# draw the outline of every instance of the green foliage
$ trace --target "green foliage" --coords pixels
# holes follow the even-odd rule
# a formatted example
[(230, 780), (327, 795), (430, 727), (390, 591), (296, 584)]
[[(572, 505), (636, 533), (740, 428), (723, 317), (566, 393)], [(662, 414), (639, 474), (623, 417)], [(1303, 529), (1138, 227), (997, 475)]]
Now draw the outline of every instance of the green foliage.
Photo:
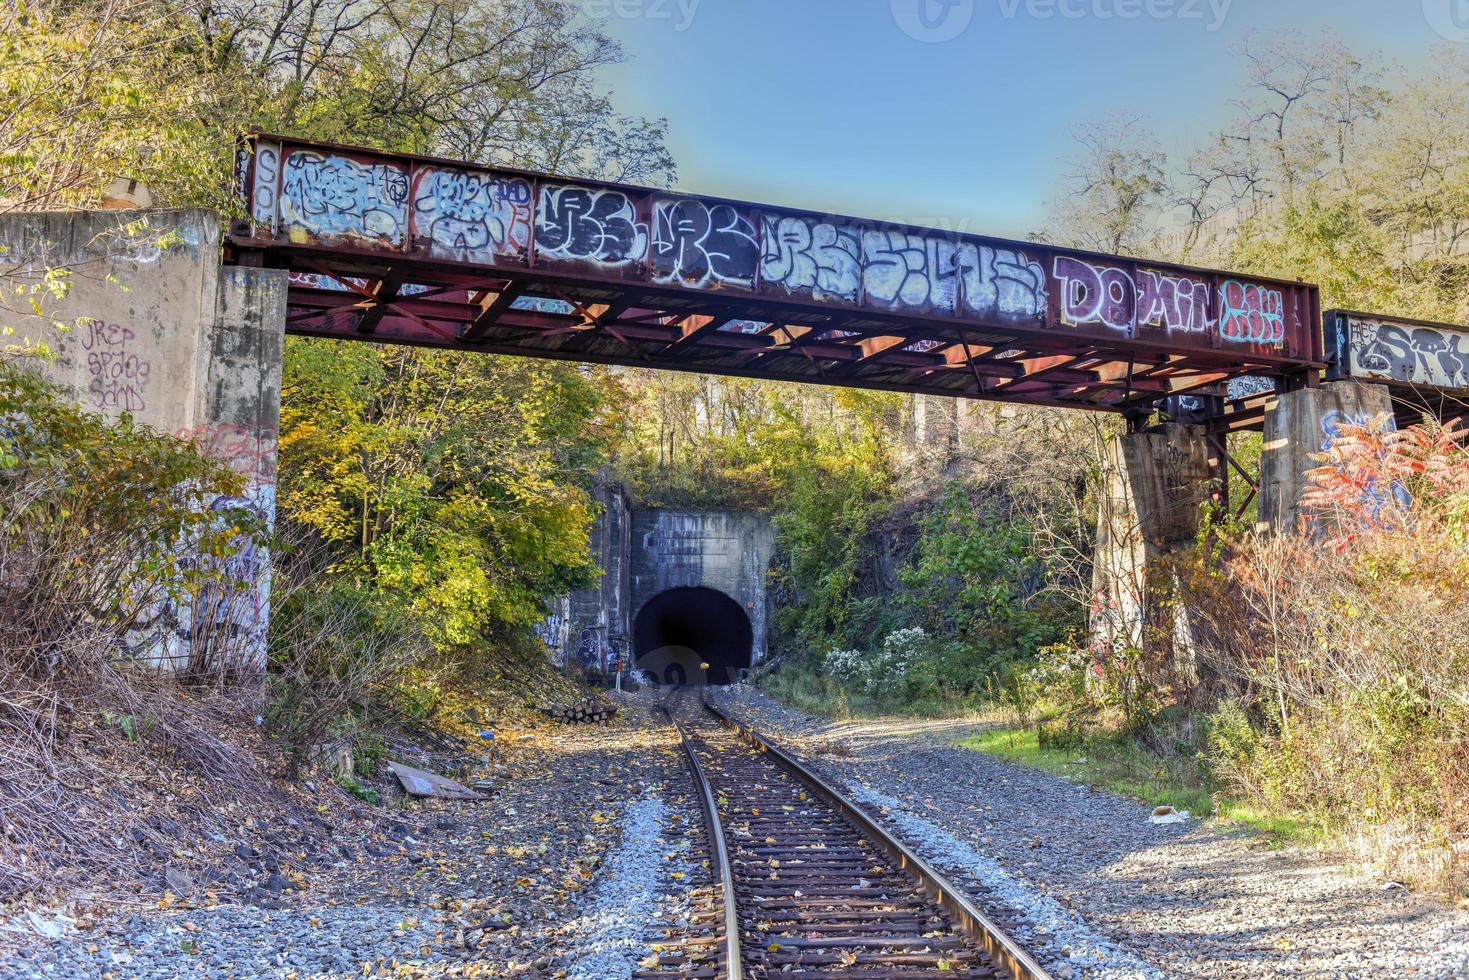
[(622, 58), (619, 47), (564, 0), (505, 0), (491, 4), (454, 0), (417, 0), (401, 4), (345, 4), (329, 14), (320, 4), (195, 3), (190, 0), (30, 0), (0, 6), (0, 210), (95, 206), (114, 180), (141, 183), (159, 206), (207, 206), (227, 213), (237, 208), (230, 179), (236, 138), (252, 124), (311, 138), (498, 162), (618, 180), (671, 180), (674, 171), (663, 122), (620, 116), (600, 87), (599, 69)]
[(118, 728), (128, 740), (134, 742), (144, 738), (156, 727), (159, 721), (158, 717), (151, 713), (140, 716), (136, 714), (130, 713), (120, 715), (104, 710), (101, 714), (102, 721), (106, 724)]
[(7, 582), (11, 601), (3, 628), (13, 630), (12, 649), (37, 651), (68, 642), (66, 637), (100, 634), (117, 649), (127, 649), (130, 635), (154, 622), (164, 604), (187, 605), (205, 588), (220, 585), (223, 565), (253, 536), (265, 535), (258, 518), (245, 511), (211, 511), (208, 504), (220, 495), (237, 496), (243, 488), (241, 478), (190, 445), (139, 425), (127, 414), (114, 423), (73, 406), (59, 388), (30, 371), (0, 359), (0, 531), (0, 574)]
[(337, 777), (338, 784), (359, 799), (370, 804), (377, 805), (380, 801), (380, 795), (376, 789), (365, 785), (351, 775), (343, 773)]
[(610, 445), (620, 409), (619, 389), (601, 372), (533, 361), (332, 342), (293, 340), (287, 345), (282, 415), (279, 505), (282, 523), (307, 530), (329, 548), (331, 573), (349, 579), (413, 617), (439, 652), (486, 650), (489, 640), (528, 630), (544, 616), (544, 599), (588, 584), (595, 570), (588, 556), (587, 533), (595, 516), (584, 487)]
[(369, 776), (376, 776), (381, 760), (386, 756), (387, 748), (382, 736), (379, 732), (372, 730), (364, 730), (354, 738), (352, 752), (354, 771)]
[(855, 687), (832, 676), (813, 657), (792, 662), (762, 679), (761, 687), (775, 699), (797, 710), (824, 717), (843, 718), (865, 713), (874, 708), (869, 700), (853, 691)]
[(1053, 643), (1077, 625), (1074, 606), (1038, 596), (1049, 572), (1025, 520), (1003, 511), (1004, 498), (974, 494), (963, 484), (954, 480), (946, 486), (937, 504), (921, 518), (919, 538), (899, 576), (905, 588), (901, 600), (911, 621), (950, 641), (938, 655), (941, 663), (935, 673), (948, 684), (969, 695), (1004, 666)]
[(159, 198), (231, 209), (229, 183), (234, 138), (257, 91), (239, 59), (215, 68), (186, 4), (118, 0), (84, 3), (33, 0), (7, 5), (0, 14), (0, 199), (7, 210), (94, 206), (103, 190), (119, 177), (142, 182)]
[(1060, 723), (1052, 723), (1036, 728), (995, 728), (961, 741), (962, 746), (1050, 772), (1070, 780), (1130, 797), (1152, 806), (1167, 805), (1199, 817), (1217, 813), (1258, 825), (1252, 815), (1216, 797), (1217, 787), (1194, 755), (1169, 748), (1161, 751), (1132, 735), (1101, 732), (1083, 734)]

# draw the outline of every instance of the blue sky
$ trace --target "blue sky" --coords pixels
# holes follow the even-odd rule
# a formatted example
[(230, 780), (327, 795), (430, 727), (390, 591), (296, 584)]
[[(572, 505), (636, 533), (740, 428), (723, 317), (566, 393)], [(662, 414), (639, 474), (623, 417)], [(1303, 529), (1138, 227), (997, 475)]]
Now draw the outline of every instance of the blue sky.
[[(684, 190), (1016, 237), (1038, 230), (1073, 147), (1068, 132), (1076, 124), (1120, 111), (1144, 113), (1171, 153), (1183, 154), (1229, 118), (1246, 71), (1237, 47), (1251, 31), (1262, 39), (1291, 28), (1311, 37), (1330, 27), (1354, 50), (1410, 65), (1442, 40), (1425, 18), (1424, 4), (1458, 5), (1469, 14), (1469, 0), (582, 0), (589, 14), (626, 48), (630, 61), (606, 72), (620, 111), (667, 119)], [(942, 36), (962, 26), (968, 8), (969, 23), (949, 41), (918, 41), (898, 23), (904, 18), (914, 33)], [(929, 29), (917, 18), (917, 4), (927, 4)], [(1131, 5), (1142, 13), (1131, 20), (1116, 16)], [(1081, 17), (1061, 17), (1062, 6)]]

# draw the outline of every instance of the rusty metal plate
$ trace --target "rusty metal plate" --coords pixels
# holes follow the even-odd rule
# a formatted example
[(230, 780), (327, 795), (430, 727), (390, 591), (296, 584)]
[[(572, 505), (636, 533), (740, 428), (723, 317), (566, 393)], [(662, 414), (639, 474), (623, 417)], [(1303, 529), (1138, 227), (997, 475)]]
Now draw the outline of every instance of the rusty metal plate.
[(409, 173), (406, 164), (365, 154), (350, 154), (310, 149), (291, 149), (285, 157), (282, 168), (279, 204), (280, 230), (293, 244), (321, 244), (344, 243), (361, 248), (402, 250), (407, 241)]
[(531, 244), (534, 188), (527, 178), (484, 171), (429, 165), (416, 168), (413, 177), (412, 232), (416, 247), (434, 258), (474, 264), (526, 264)]

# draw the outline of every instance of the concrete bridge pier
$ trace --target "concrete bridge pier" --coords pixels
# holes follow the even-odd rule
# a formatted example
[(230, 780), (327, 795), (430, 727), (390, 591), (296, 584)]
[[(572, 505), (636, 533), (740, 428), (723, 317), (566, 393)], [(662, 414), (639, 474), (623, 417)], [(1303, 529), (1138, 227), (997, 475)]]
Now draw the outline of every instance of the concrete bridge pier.
[(1345, 425), (1366, 424), (1385, 416), (1389, 428), (1395, 427), (1390, 391), (1386, 386), (1352, 381), (1333, 381), (1316, 388), (1306, 388), (1280, 394), (1266, 409), (1261, 464), (1258, 527), (1263, 530), (1291, 533), (1301, 530), (1304, 516), (1301, 503), (1308, 486), (1307, 472), (1321, 465), (1312, 455), (1322, 453)]
[(1203, 426), (1169, 423), (1146, 430), (1113, 437), (1104, 456), (1089, 621), (1092, 649), (1097, 657), (1106, 657), (1121, 651), (1146, 649), (1158, 639), (1155, 630), (1185, 630), (1186, 625), (1178, 615), (1170, 622), (1159, 600), (1166, 594), (1166, 584), (1157, 580), (1157, 560), (1195, 541), (1213, 485), (1205, 432)]
[[(24, 289), (56, 276), (65, 288), (36, 290), (39, 311), (30, 307), (27, 296), (0, 306), (0, 325), (15, 332), (0, 343), (48, 353), (32, 362), (79, 405), (115, 419), (125, 413), (157, 431), (192, 440), (245, 476), (242, 497), (217, 498), (206, 505), (215, 510), (250, 509), (270, 524), (274, 520), (280, 384), (286, 315), (287, 272), (220, 265), (220, 218), (210, 211), (190, 211), (21, 213), (0, 217), (0, 276)], [(207, 588), (190, 600), (166, 601), (121, 641), (123, 655), (165, 670), (226, 671), (239, 680), (257, 679), (264, 673), (270, 604), (270, 557), (263, 542), (249, 542), (221, 569), (230, 584)], [(186, 566), (214, 560), (196, 555), (183, 557)]]

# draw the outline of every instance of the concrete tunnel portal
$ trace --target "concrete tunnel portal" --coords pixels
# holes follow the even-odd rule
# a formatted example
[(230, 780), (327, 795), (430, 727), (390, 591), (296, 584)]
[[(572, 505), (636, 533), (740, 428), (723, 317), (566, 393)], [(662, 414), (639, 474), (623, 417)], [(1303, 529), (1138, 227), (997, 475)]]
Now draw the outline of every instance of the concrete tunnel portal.
[(717, 589), (698, 586), (669, 588), (646, 600), (634, 618), (632, 639), (634, 666), (659, 684), (729, 684), (737, 679), (739, 671), (751, 667), (754, 636), (750, 618), (738, 602)]

